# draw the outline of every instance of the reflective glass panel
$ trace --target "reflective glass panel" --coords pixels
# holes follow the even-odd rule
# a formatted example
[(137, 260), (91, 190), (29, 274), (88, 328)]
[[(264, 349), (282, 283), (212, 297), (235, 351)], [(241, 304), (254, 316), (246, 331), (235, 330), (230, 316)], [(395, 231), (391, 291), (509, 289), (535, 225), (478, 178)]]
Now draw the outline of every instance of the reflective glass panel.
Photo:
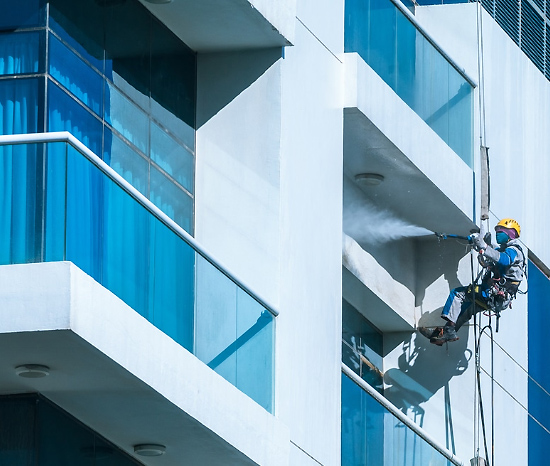
[(102, 113), (103, 89), (103, 80), (101, 76), (63, 44), (54, 36), (50, 34), (49, 43), (49, 72), (61, 85), (82, 102), (95, 113), (101, 117)]
[(105, 107), (105, 120), (117, 131), (125, 138), (145, 154), (148, 154), (149, 132), (149, 120), (147, 114), (111, 84), (107, 83)]
[(75, 99), (71, 97), (55, 84), (51, 81), (48, 81), (48, 131), (68, 131), (83, 143), (95, 153), (102, 154), (102, 136), (103, 126), (101, 122)]
[(0, 80), (0, 134), (13, 134), (34, 133), (42, 130), (43, 98), (43, 79), (37, 78), (30, 78), (28, 79)]
[(90, 64), (102, 73), (104, 66), (104, 11), (107, 6), (102, 6), (102, 1), (90, 0), (50, 0), (50, 12), (49, 25), (62, 40), (73, 48)]
[(42, 187), (42, 179), (40, 166), (42, 158), (42, 145), (16, 145), (14, 146), (0, 146), (0, 239), (0, 264), (27, 263), (41, 261), (42, 201), (41, 193)]
[(114, 134), (109, 129), (105, 129), (104, 148), (104, 160), (118, 173), (144, 195), (148, 197), (149, 191), (149, 165), (147, 160), (141, 155), (131, 148), (129, 144)]
[(193, 154), (188, 151), (183, 145), (179, 143), (164, 130), (154, 123), (151, 123), (151, 159), (191, 193), (194, 191), (194, 170), (195, 162)]
[(16, 395), (0, 397), (0, 464), (7, 466), (126, 466), (138, 466), (140, 463), (124, 453), (118, 448), (40, 395), (30, 394), (28, 395)]
[(182, 189), (170, 180), (152, 165), (150, 168), (150, 199), (154, 204), (188, 232), (192, 232), (193, 220), (193, 199)]
[(0, 30), (7, 30), (11, 31), (24, 28), (31, 27), (44, 26), (45, 22), (45, 0), (0, 0), (0, 10), (2, 13), (0, 16)]
[(43, 72), (44, 63), (44, 49), (43, 42), (44, 32), (36, 32), (14, 33), (0, 34), (0, 75), (26, 74)]

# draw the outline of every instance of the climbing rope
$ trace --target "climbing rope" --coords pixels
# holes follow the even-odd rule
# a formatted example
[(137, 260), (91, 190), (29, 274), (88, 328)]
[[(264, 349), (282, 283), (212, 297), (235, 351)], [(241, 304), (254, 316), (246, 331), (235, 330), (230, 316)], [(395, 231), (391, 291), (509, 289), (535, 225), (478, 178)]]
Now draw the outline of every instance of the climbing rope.
[(480, 451), (479, 445), (480, 425), (482, 434), (485, 454), (485, 458), (489, 458), (484, 409), (481, 385), (481, 350), (481, 338), (486, 331), (490, 331), (491, 351), (491, 371), (490, 375), (491, 383), (491, 461), (488, 466), (494, 465), (494, 341), (491, 315), (489, 315), (489, 323), (478, 332), (478, 326), (476, 305), (475, 286), (481, 275), (481, 272), (476, 277), (474, 272), (473, 257), (473, 253), (471, 256), (471, 274), (472, 278), (471, 295), (471, 300), (473, 308), (474, 325), (475, 375), (474, 406), (474, 457), (479, 457)]

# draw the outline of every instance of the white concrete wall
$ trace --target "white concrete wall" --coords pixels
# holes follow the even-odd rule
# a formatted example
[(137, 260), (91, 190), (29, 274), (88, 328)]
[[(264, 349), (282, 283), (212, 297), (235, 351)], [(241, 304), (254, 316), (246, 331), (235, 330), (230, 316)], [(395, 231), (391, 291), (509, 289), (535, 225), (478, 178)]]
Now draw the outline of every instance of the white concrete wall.
[[(486, 109), (485, 130), (491, 165), (491, 228), (501, 217), (514, 217), (522, 224), (522, 242), (547, 264), (550, 257), (549, 246), (543, 235), (547, 229), (550, 198), (545, 180), (549, 171), (550, 159), (547, 155), (550, 142), (550, 134), (547, 130), (550, 117), (550, 84), (500, 27), (483, 11), (483, 34), (484, 90)], [(388, 388), (388, 396), (412, 416), (421, 414), (424, 427), (465, 461), (473, 457), (475, 424), (474, 409), (474, 339), (472, 327), (459, 331), (460, 340), (442, 348), (435, 348), (419, 336), (398, 334), (388, 337), (385, 344), (391, 351), (384, 361), (386, 371), (399, 370), (402, 380)], [(503, 312), (499, 333), (495, 333), (494, 358), (494, 386), (486, 373), (491, 373), (490, 340), (485, 334), (481, 339), (482, 387), (489, 447), (491, 443), (491, 390), (494, 389), (495, 429), (495, 464), (527, 464), (527, 333), (527, 296), (518, 296), (512, 308)], [(477, 76), (476, 4), (462, 4), (417, 8), (418, 20), (448, 54), (472, 76)], [(426, 325), (437, 322), (437, 316), (450, 288), (471, 281), (469, 257), (460, 258), (460, 251), (447, 250), (422, 264), (419, 270), (420, 287), (417, 291), (417, 311)], [(447, 271), (436, 265), (437, 259), (455, 265)], [(429, 257), (430, 249), (420, 244), (419, 254)], [(415, 397), (413, 388), (406, 391), (406, 386), (422, 388)], [(486, 326), (489, 318), (482, 316), (481, 323)]]
[(322, 5), (314, 1), (298, 1), (294, 44), (276, 58), (272, 51), (198, 55), (198, 113), (196, 187), (196, 238), (253, 289), (277, 306), (280, 313), (276, 325), (276, 416), (289, 427), (291, 443), (290, 465), (313, 464), (338, 465), (340, 460), (341, 263), (342, 225), (342, 105), (341, 92), (343, 81), (343, 0), (325, 0)]

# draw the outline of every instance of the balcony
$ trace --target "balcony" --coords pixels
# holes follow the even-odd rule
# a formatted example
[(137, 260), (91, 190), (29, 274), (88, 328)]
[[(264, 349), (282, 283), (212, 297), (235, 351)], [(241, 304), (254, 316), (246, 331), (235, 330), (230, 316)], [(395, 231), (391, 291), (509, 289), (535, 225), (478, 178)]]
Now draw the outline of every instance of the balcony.
[(0, 193), (1, 238), (0, 265), (44, 262), (70, 261), (159, 329), (269, 411), (273, 410), (274, 311), (217, 263), (185, 232), (121, 177), (68, 133), (49, 133), (44, 135), (4, 136), (0, 142), (0, 185), (4, 188)]
[(342, 466), (351, 466), (375, 464), (381, 466), (388, 465), (429, 466), (465, 465), (462, 461), (444, 447), (435, 442), (431, 437), (396, 408), (345, 365), (342, 365)]

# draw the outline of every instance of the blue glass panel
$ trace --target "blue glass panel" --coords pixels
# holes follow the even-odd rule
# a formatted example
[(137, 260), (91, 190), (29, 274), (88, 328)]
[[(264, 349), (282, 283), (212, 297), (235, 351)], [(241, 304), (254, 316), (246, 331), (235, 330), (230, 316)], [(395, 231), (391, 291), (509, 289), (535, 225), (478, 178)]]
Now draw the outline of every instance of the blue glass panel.
[(0, 251), (0, 264), (6, 264), (36, 262), (41, 261), (42, 217), (42, 178), (41, 173), (42, 145), (17, 145), (15, 146), (0, 146), (0, 235), (2, 239)]
[[(548, 332), (550, 317), (548, 310), (550, 309), (550, 279), (529, 260), (528, 265), (529, 288), (528, 301), (528, 326), (529, 330), (528, 349), (529, 373), (534, 380), (529, 380), (528, 387), (528, 411), (537, 421), (546, 427), (550, 426), (550, 405), (548, 401), (548, 393), (550, 389), (550, 372), (548, 368), (547, 347), (549, 336)], [(548, 454), (546, 449), (550, 436), (535, 420), (529, 418), (528, 432), (529, 444), (529, 466), (544, 464), (547, 460)]]
[(103, 231), (102, 284), (122, 299), (137, 312), (152, 321), (152, 314), (149, 310), (149, 261), (150, 227), (152, 219), (150, 213), (107, 177), (103, 176), (105, 180), (105, 193), (96, 193), (96, 201), (100, 200), (97, 195), (104, 196), (102, 207), (104, 219)]
[(125, 96), (111, 84), (107, 82), (108, 89), (106, 90), (105, 113), (105, 120), (124, 137), (144, 153), (148, 154), (149, 126), (149, 122), (147, 114)]
[(34, 133), (41, 129), (40, 120), (41, 111), (44, 107), (40, 108), (41, 102), (39, 89), (44, 80), (33, 78), (32, 79), (0, 80), (0, 134), (13, 134)]
[(44, 261), (60, 261), (65, 259), (65, 210), (66, 188), (66, 165), (68, 144), (64, 143), (51, 143), (46, 146), (47, 155), (46, 160), (46, 175), (45, 198), (44, 220), (45, 224), (44, 231)]
[(101, 172), (71, 147), (67, 161), (67, 186), (66, 215), (66, 260), (71, 261), (101, 284), (102, 282), (102, 269), (106, 246), (104, 239), (106, 229), (105, 220), (106, 189), (105, 184), (108, 180)]
[(103, 81), (102, 77), (51, 34), (49, 40), (49, 51), (50, 55), (49, 68), (49, 73), (66, 89), (98, 115), (102, 116), (103, 86)]
[(154, 204), (188, 232), (192, 233), (193, 225), (193, 201), (191, 197), (153, 166), (150, 166), (150, 199)]
[(105, 9), (100, 2), (93, 0), (50, 0), (50, 10), (49, 26), (62, 40), (73, 48), (89, 63), (102, 72), (104, 67), (104, 19)]
[(104, 160), (118, 173), (144, 195), (148, 197), (149, 185), (149, 166), (148, 161), (134, 150), (125, 142), (106, 128), (105, 130), (104, 149)]
[(271, 412), (273, 407), (272, 392), (270, 388), (273, 384), (274, 317), (262, 306), (242, 289), (237, 288), (237, 337), (233, 345), (237, 357), (236, 364), (236, 386), (268, 411)]
[(155, 124), (151, 122), (151, 159), (190, 192), (193, 193), (194, 187), (194, 174), (195, 162), (194, 157), (185, 147), (180, 144), (165, 131)]
[(236, 368), (237, 360), (235, 351), (231, 349), (237, 337), (237, 331), (236, 327), (237, 315), (236, 303), (237, 299), (237, 286), (201, 256), (197, 256), (196, 301), (196, 332), (195, 353), (197, 357), (234, 385), (236, 384)]
[[(350, 304), (343, 299), (342, 306), (342, 362), (373, 387), (377, 389), (381, 394), (383, 391), (383, 379), (381, 373), (383, 358), (383, 341), (382, 334)], [(376, 370), (371, 367), (372, 365), (381, 370)], [(367, 364), (367, 360), (371, 365)]]
[(384, 408), (349, 378), (342, 373), (342, 401), (341, 412), (342, 422), (341, 429), (342, 443), (341, 452), (342, 466), (359, 466), (391, 464), (410, 464), (408, 463), (393, 463), (384, 461)]
[(68, 131), (72, 134), (96, 154), (102, 153), (102, 134), (103, 126), (100, 120), (99, 120), (76, 100), (72, 98), (51, 81), (48, 81), (48, 131)]
[(0, 397), (0, 434), (0, 464), (8, 466), (36, 466), (34, 429), (35, 421), (35, 401), (34, 397)]
[(25, 74), (43, 72), (43, 58), (44, 54), (43, 49), (43, 42), (44, 33), (40, 32), (28, 32), (24, 33), (20, 33), (0, 34), (0, 75)]
[(44, 0), (17, 0), (15, 3), (14, 0), (0, 0), (0, 10), (2, 13), (0, 16), (0, 30), (13, 30), (21, 28), (41, 26), (45, 25), (45, 4)]
[(194, 325), (194, 298), (195, 252), (191, 247), (157, 219), (152, 219), (152, 255), (151, 259), (152, 295), (152, 322), (161, 330), (190, 351), (193, 351)]

